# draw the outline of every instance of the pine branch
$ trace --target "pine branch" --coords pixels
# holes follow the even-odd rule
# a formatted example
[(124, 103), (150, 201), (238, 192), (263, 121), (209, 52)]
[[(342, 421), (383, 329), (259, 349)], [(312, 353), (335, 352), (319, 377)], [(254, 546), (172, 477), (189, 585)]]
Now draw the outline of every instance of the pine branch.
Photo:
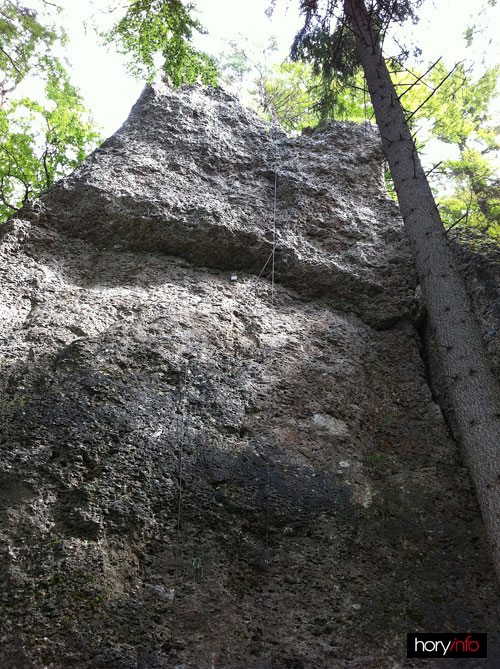
[(400, 95), (398, 99), (402, 100), (400, 99), (407, 93), (424, 78), (427, 74), (433, 70), (442, 59), (442, 57), (440, 57), (424, 74), (419, 77), (411, 84), (409, 88)]
[[(405, 66), (401, 64), (401, 68), (406, 72), (417, 79), (420, 77), (416, 74), (409, 69)], [(388, 74), (398, 74), (402, 71), (400, 70), (393, 70), (388, 72), (390, 73)], [(421, 82), (428, 88), (432, 90), (432, 86), (431, 86), (424, 81)]]
[(428, 171), (425, 174), (426, 177), (430, 175), (435, 170), (444, 162), (441, 160), (436, 164)]
[(406, 123), (427, 103), (445, 82), (452, 74), (455, 70), (463, 61), (461, 61), (454, 66), (454, 67), (447, 75), (438, 85), (438, 86), (434, 88), (430, 95), (417, 107), (417, 109), (412, 112), (409, 117), (406, 118)]

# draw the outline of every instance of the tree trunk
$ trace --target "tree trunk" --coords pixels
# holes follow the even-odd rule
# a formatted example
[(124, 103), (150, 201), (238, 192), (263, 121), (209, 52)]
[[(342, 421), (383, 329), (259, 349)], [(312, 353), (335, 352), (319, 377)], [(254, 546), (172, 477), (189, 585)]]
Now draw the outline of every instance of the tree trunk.
[(491, 544), (494, 564), (500, 583), (500, 387), (489, 366), (481, 337), (474, 319), (464, 284), (457, 269), (452, 251), (449, 247), (441, 219), (407, 124), (367, 11), (364, 0), (344, 0), (344, 9), (355, 37), (358, 55), (364, 71), (383, 144), (384, 152), (392, 174), (401, 212), (410, 242), (438, 352), (441, 362), (459, 436), (476, 489), (485, 526)]

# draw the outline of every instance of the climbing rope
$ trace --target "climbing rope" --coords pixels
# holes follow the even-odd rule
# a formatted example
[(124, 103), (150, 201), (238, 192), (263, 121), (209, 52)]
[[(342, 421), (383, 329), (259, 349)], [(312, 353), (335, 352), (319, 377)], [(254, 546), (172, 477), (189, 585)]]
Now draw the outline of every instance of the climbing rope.
[(254, 281), (254, 287), (257, 288), (258, 282), (270, 261), (271, 261), (274, 255), (274, 245), (268, 258), (261, 271)]
[[(184, 455), (187, 428), (186, 423), (186, 401), (189, 370), (189, 362), (186, 360), (182, 386), (175, 416), (167, 429), (167, 432), (176, 420), (176, 440), (178, 451), (178, 485), (175, 553), (175, 568), (173, 606), (174, 619), (172, 629), (172, 640), (176, 639), (176, 629), (181, 620), (177, 608), (181, 569), (183, 495)], [(275, 284), (276, 262), (277, 225), (278, 145), (278, 128), (276, 124), (273, 130), (274, 160), (274, 173), (272, 219), (272, 247), (269, 255), (260, 273), (255, 280), (255, 287), (270, 263), (271, 274), (270, 281), (271, 285), (270, 308), (270, 340), (268, 354), (268, 369), (273, 370), (274, 352), (276, 288)], [(267, 448), (264, 454), (266, 468), (265, 479), (265, 521), (263, 566), (265, 573), (263, 604), (263, 635), (264, 659), (269, 667), (268, 647), (269, 643), (267, 626), (269, 603), (270, 528), (271, 504), (271, 473), (270, 462), (272, 439), (271, 433), (268, 439)], [(195, 574), (195, 581), (200, 581), (205, 573), (201, 557), (194, 557), (191, 564)], [(272, 425), (274, 390), (272, 385), (269, 396), (268, 426)], [(230, 343), (232, 344), (233, 317), (231, 317), (231, 326)]]
[[(267, 453), (265, 453), (266, 471), (265, 504), (265, 520), (264, 553), (263, 565), (265, 572), (263, 610), (263, 635), (264, 657), (266, 664), (270, 665), (268, 654), (268, 647), (269, 643), (267, 622), (269, 617), (269, 568), (271, 559), (270, 552), (270, 526), (271, 504), (271, 482), (270, 461), (272, 438), (270, 434), (268, 444)], [(274, 146), (274, 182), (272, 216), (272, 247), (270, 255), (257, 278), (257, 282), (271, 261), (271, 287), (270, 344), (268, 360), (269, 369), (273, 370), (274, 356), (275, 312), (275, 283), (277, 230), (276, 225), (277, 211), (278, 153), (277, 149), (278, 127), (275, 121), (273, 142)], [(269, 399), (268, 424), (271, 430), (273, 413), (274, 395), (274, 390), (272, 384)]]

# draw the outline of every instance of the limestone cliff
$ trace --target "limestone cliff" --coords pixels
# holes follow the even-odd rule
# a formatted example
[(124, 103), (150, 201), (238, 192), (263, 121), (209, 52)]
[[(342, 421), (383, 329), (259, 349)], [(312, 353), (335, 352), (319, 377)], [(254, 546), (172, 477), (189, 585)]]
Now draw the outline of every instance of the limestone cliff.
[[(0, 667), (221, 668), (229, 669), (441, 666), (406, 659), (406, 631), (489, 631), (491, 661), (494, 657), (500, 604), (474, 495), (440, 409), (429, 390), (414, 323), (419, 311), (415, 275), (396, 206), (383, 192), (381, 143), (371, 126), (335, 123), (295, 141), (274, 130), (222, 91), (189, 87), (175, 92), (159, 83), (147, 87), (124, 126), (66, 179), (21, 211), (4, 229), (1, 248), (0, 534), (1, 538)], [(275, 284), (270, 279), (274, 221), (276, 225)]]

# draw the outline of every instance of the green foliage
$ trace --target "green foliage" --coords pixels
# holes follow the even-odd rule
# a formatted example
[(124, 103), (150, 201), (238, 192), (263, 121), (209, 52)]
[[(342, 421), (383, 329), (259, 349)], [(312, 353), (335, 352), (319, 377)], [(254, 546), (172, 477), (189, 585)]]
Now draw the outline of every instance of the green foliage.
[(366, 460), (369, 465), (374, 466), (378, 465), (382, 463), (383, 457), (381, 453), (373, 453), (375, 454), (368, 455), (366, 456)]
[[(38, 19), (38, 12), (31, 8), (26, 7), (16, 0), (3, 0), (0, 7), (0, 69), (2, 76), (0, 83), (0, 107), (5, 103), (7, 95), (12, 93), (29, 72), (42, 71), (46, 69), (51, 49), (55, 41), (64, 39), (64, 35), (52, 25), (43, 25)], [(39, 7), (44, 8), (41, 2)]]
[(270, 72), (262, 72), (256, 82), (256, 88), (253, 92), (257, 109), (266, 119), (277, 122), (286, 132), (292, 133), (300, 131), (304, 127), (317, 125), (320, 117), (315, 109), (316, 96), (315, 92), (317, 83), (311, 72), (311, 67), (302, 63), (285, 63), (274, 66)]
[[(273, 59), (273, 55), (277, 50), (276, 38), (272, 37), (265, 43), (256, 43), (239, 33), (236, 40), (228, 41), (228, 48), (219, 54), (216, 60), (221, 80), (224, 86), (234, 94), (246, 99), (245, 88), (256, 80), (263, 80), (269, 75), (270, 69), (267, 63)], [(254, 91), (246, 91), (255, 97), (258, 93)]]
[[(56, 44), (64, 44), (66, 38), (63, 30), (55, 27), (52, 22), (59, 9), (55, 4), (39, 0), (39, 11), (26, 7), (16, 0), (5, 0), (0, 8), (0, 67), (4, 73), (0, 87), (0, 224), (31, 198), (50, 187), (54, 181), (71, 171), (96, 144), (99, 137), (83, 106), (80, 94), (70, 82), (66, 71), (60, 61), (53, 57), (52, 52)], [(41, 100), (28, 97), (6, 99), (20, 83), (36, 78), (45, 83)]]
[[(489, 103), (495, 95), (500, 68), (496, 67), (486, 71), (484, 75), (475, 81), (468, 75), (463, 64), (459, 64), (453, 74), (430, 100), (422, 111), (421, 115), (432, 120), (434, 134), (442, 141), (449, 143), (461, 144), (473, 135), (486, 144), (492, 147), (496, 145), (496, 129), (484, 126), (490, 119), (488, 112)], [(434, 69), (429, 78), (430, 83), (435, 86), (446, 77), (449, 73), (444, 64), (440, 63)]]
[(180, 0), (132, 0), (124, 16), (104, 36), (106, 43), (114, 43), (119, 52), (130, 56), (129, 70), (134, 76), (143, 77), (151, 81), (156, 73), (155, 56), (160, 53), (164, 60), (162, 69), (170, 79), (174, 86), (179, 86), (183, 83), (191, 84), (199, 81), (206, 85), (215, 85), (217, 81), (217, 69), (214, 59), (194, 48), (190, 43), (193, 31), (203, 32), (201, 24), (191, 16), (192, 5), (185, 6)]
[[(445, 160), (433, 181), (434, 189), (441, 193), (439, 199), (444, 221), (450, 224), (477, 228), (500, 240), (500, 176), (496, 165), (492, 158), (497, 158), (500, 150), (499, 126), (494, 123), (488, 110), (491, 102), (497, 94), (497, 86), (500, 67), (490, 68), (476, 81), (469, 76), (463, 65), (459, 65), (445, 83), (421, 111), (421, 115), (432, 123), (431, 134), (444, 143), (456, 147), (459, 158)], [(450, 73), (440, 63), (431, 74), (430, 81), (434, 85)]]
[(14, 101), (0, 110), (0, 223), (29, 199), (50, 187), (56, 179), (60, 178), (76, 167), (96, 144), (99, 136), (87, 115), (78, 92), (70, 83), (66, 72), (60, 63), (52, 60), (52, 69), (47, 78), (45, 89), (45, 100), (43, 104), (27, 97)]
[(337, 26), (332, 33), (323, 24), (316, 26), (296, 38), (291, 51), (292, 60), (306, 62), (311, 65), (313, 76), (321, 78), (321, 83), (318, 89), (320, 93), (319, 98), (316, 102), (322, 121), (335, 115), (343, 103), (339, 96), (345, 85), (354, 85), (355, 78), (359, 76), (360, 68), (357, 57), (353, 35), (345, 29), (343, 25)]
[[(479, 151), (472, 149), (466, 149), (459, 160), (446, 160), (443, 165), (443, 177), (437, 188), (438, 198), (443, 220), (451, 226), (474, 227), (494, 238), (500, 240), (500, 180), (498, 170), (492, 163), (483, 157)], [(441, 189), (446, 182), (453, 185), (453, 191), (449, 194)], [(442, 194), (439, 196), (440, 189)]]
[(242, 41), (246, 41), (244, 37), (240, 35), (239, 41), (231, 40), (228, 42), (229, 50), (220, 54), (217, 58), (217, 67), (223, 84), (228, 88), (240, 93), (243, 86), (244, 78), (253, 70), (254, 65), (248, 53), (248, 49), (242, 46)]
[(468, 27), (465, 31), (464, 36), (466, 43), (467, 47), (469, 47), (472, 45), (474, 33), (475, 33), (475, 26), (471, 26), (473, 27)]
[[(359, 87), (362, 79), (361, 70), (356, 50), (356, 40), (345, 13), (345, 3), (340, 0), (333, 0), (325, 5), (315, 0), (302, 0), (301, 9), (304, 16), (304, 25), (297, 34), (291, 48), (291, 57), (293, 61), (303, 61), (311, 64), (313, 75), (321, 77), (319, 98), (315, 105), (323, 121), (329, 118), (347, 118), (353, 113), (346, 101), (345, 87), (351, 88), (351, 93)], [(423, 0), (399, 0), (395, 2), (387, 0), (372, 0), (367, 7), (374, 31), (382, 42), (389, 25), (393, 23), (402, 23), (409, 19), (416, 21), (416, 10), (421, 5)], [(401, 63), (410, 53), (403, 47), (397, 62)]]
[(364, 92), (362, 76), (358, 76), (351, 87), (347, 88), (337, 79), (332, 80), (330, 92), (325, 92), (323, 82), (320, 76), (314, 74), (310, 64), (297, 62), (286, 62), (273, 67), (271, 71), (262, 72), (256, 82), (257, 88), (253, 91), (255, 104), (259, 113), (269, 120), (275, 120), (287, 133), (294, 134), (306, 127), (313, 127), (325, 120), (323, 113), (323, 103), (326, 95), (331, 94), (336, 100), (330, 111), (329, 118), (359, 122), (365, 120), (372, 110), (367, 96)]
[[(428, 127), (418, 145), (422, 149), (433, 137), (448, 146), (444, 153), (456, 152), (458, 158), (445, 158), (430, 175), (430, 182), (440, 207), (441, 216), (446, 227), (458, 226), (479, 229), (494, 238), (500, 238), (500, 184), (497, 166), (488, 158), (495, 156), (500, 149), (498, 135), (500, 128), (494, 124), (488, 111), (491, 100), (495, 97), (499, 68), (490, 68), (479, 79), (473, 79), (461, 63), (450, 71), (439, 61), (424, 78), (418, 81), (422, 73), (416, 72), (411, 76), (395, 63), (392, 76), (396, 87), (400, 86), (404, 94), (402, 102), (409, 113), (418, 110), (409, 123), (416, 128), (425, 118)], [(394, 196), (390, 174), (386, 178), (389, 195)], [(403, 85), (403, 80), (412, 78), (416, 84), (410, 88)]]

